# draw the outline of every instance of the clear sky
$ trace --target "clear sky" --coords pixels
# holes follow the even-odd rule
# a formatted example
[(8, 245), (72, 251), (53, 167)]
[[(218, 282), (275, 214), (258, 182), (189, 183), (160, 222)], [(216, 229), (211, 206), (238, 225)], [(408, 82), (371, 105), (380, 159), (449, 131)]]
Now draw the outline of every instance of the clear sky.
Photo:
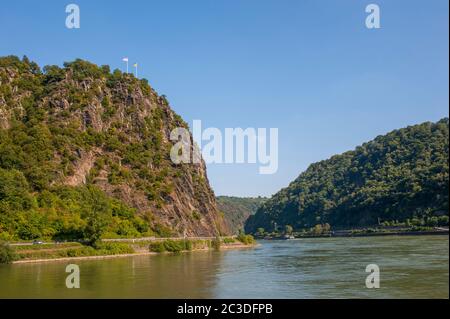
[[(216, 194), (246, 196), (269, 195), (284, 187), (311, 163), (345, 151), (394, 129), (426, 121), (435, 121), (448, 116), (449, 92), (448, 0), (389, 0), (258, 0), (80, 1), (38, 1), (4, 0), (0, 7), (0, 55), (26, 55), (41, 65), (58, 64), (78, 58), (123, 69), (122, 57), (129, 56), (130, 62), (139, 62), (140, 77), (145, 77), (158, 92), (167, 96), (174, 110), (190, 123), (199, 118), (205, 127), (275, 127), (279, 129), (279, 169), (275, 175), (260, 175), (256, 164), (208, 164), (208, 176)], [(381, 29), (366, 29), (365, 24), (365, 6), (372, 2), (381, 7)], [(81, 29), (65, 28), (65, 6), (70, 3), (78, 4), (81, 11)]]

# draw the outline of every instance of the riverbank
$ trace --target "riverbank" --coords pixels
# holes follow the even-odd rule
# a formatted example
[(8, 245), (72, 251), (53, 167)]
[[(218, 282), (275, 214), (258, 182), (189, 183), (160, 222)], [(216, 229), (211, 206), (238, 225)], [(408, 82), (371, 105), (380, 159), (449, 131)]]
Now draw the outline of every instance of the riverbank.
[(90, 260), (114, 258), (151, 255), (180, 253), (198, 251), (239, 249), (252, 248), (258, 245), (254, 242), (250, 243), (243, 243), (233, 238), (223, 238), (218, 242), (208, 239), (162, 239), (158, 241), (153, 240), (149, 241), (140, 241), (130, 240), (126, 242), (116, 243), (102, 243), (99, 249), (84, 246), (79, 243), (65, 243), (62, 247), (58, 247), (58, 244), (45, 244), (42, 248), (35, 245), (30, 247), (23, 245), (15, 247), (15, 252), (18, 259), (13, 261), (12, 264), (37, 263), (48, 262)]
[(413, 231), (415, 230), (403, 229), (398, 230), (392, 229), (387, 230), (385, 229), (359, 229), (349, 230), (333, 231), (328, 233), (318, 234), (297, 234), (290, 236), (286, 237), (282, 235), (278, 235), (261, 237), (256, 237), (257, 239), (276, 240), (298, 239), (303, 238), (327, 238), (350, 237), (364, 237), (387, 236), (413, 236), (436, 235), (449, 235), (449, 228), (440, 228), (442, 229), (427, 230)]

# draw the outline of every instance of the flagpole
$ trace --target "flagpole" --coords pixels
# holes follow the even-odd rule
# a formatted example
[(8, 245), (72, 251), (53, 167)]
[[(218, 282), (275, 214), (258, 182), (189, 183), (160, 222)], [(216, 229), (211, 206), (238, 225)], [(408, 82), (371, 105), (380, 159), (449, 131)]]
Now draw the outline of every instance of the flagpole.
[(125, 62), (126, 62), (126, 74), (130, 73), (129, 72), (129, 58), (127, 57), (122, 58), (122, 61)]

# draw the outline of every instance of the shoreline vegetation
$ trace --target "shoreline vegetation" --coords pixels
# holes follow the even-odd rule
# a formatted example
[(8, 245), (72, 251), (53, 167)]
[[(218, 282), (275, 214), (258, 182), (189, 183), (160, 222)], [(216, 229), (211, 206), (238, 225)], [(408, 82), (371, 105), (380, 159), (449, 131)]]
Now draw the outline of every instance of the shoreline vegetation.
[(276, 240), (301, 239), (302, 238), (323, 238), (346, 237), (364, 237), (387, 236), (409, 236), (432, 235), (449, 235), (449, 227), (443, 227), (425, 228), (421, 229), (412, 227), (408, 228), (396, 227), (391, 227), (389, 228), (364, 228), (345, 230), (328, 231), (316, 232), (313, 230), (305, 232), (289, 233), (283, 232), (285, 233), (255, 234), (255, 239)]
[(252, 235), (258, 239), (285, 239), (327, 237), (364, 237), (375, 236), (398, 235), (449, 235), (449, 217), (447, 212), (445, 215), (422, 218), (418, 218), (406, 219), (406, 221), (390, 220), (383, 221), (379, 220), (378, 224), (355, 227), (340, 227), (332, 226), (327, 223), (321, 223), (309, 228), (296, 229), (290, 225), (278, 226), (272, 231), (266, 231), (263, 227), (258, 228)]
[(234, 237), (198, 238), (150, 238), (146, 239), (140, 238), (120, 239), (120, 241), (112, 239), (102, 241), (93, 246), (88, 245), (78, 242), (50, 243), (42, 243), (38, 244), (28, 243), (0, 243), (0, 264), (12, 263), (15, 264), (36, 262), (77, 260), (100, 259), (116, 257), (125, 257), (143, 255), (155, 255), (164, 253), (173, 254), (194, 251), (202, 251), (227, 249), (250, 248), (257, 246), (253, 236), (242, 234)]

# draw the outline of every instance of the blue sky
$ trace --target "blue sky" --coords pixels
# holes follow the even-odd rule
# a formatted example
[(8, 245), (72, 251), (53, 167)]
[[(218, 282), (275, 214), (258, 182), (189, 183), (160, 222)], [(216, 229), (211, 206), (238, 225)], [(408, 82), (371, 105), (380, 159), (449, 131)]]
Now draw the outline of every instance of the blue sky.
[[(0, 8), (0, 55), (26, 55), (41, 65), (58, 64), (78, 58), (86, 59), (98, 64), (109, 64), (113, 68), (123, 68), (122, 57), (128, 56), (131, 62), (139, 62), (140, 72), (160, 94), (166, 94), (173, 108), (190, 123), (195, 119), (201, 119), (204, 127), (277, 127), (279, 131), (279, 169), (275, 175), (260, 175), (256, 164), (208, 164), (208, 176), (216, 194), (244, 196), (270, 195), (284, 187), (311, 163), (345, 151), (394, 129), (426, 121), (435, 121), (448, 116), (449, 92), (448, 0), (421, 1), (415, 0), (380, 1), (344, 0), (282, 0), (102, 1), (2, 1)], [(370, 30), (365, 27), (365, 6), (372, 2), (381, 7), (381, 29)], [(70, 3), (79, 4), (81, 12), (81, 29), (70, 30), (65, 27), (65, 6)]]

